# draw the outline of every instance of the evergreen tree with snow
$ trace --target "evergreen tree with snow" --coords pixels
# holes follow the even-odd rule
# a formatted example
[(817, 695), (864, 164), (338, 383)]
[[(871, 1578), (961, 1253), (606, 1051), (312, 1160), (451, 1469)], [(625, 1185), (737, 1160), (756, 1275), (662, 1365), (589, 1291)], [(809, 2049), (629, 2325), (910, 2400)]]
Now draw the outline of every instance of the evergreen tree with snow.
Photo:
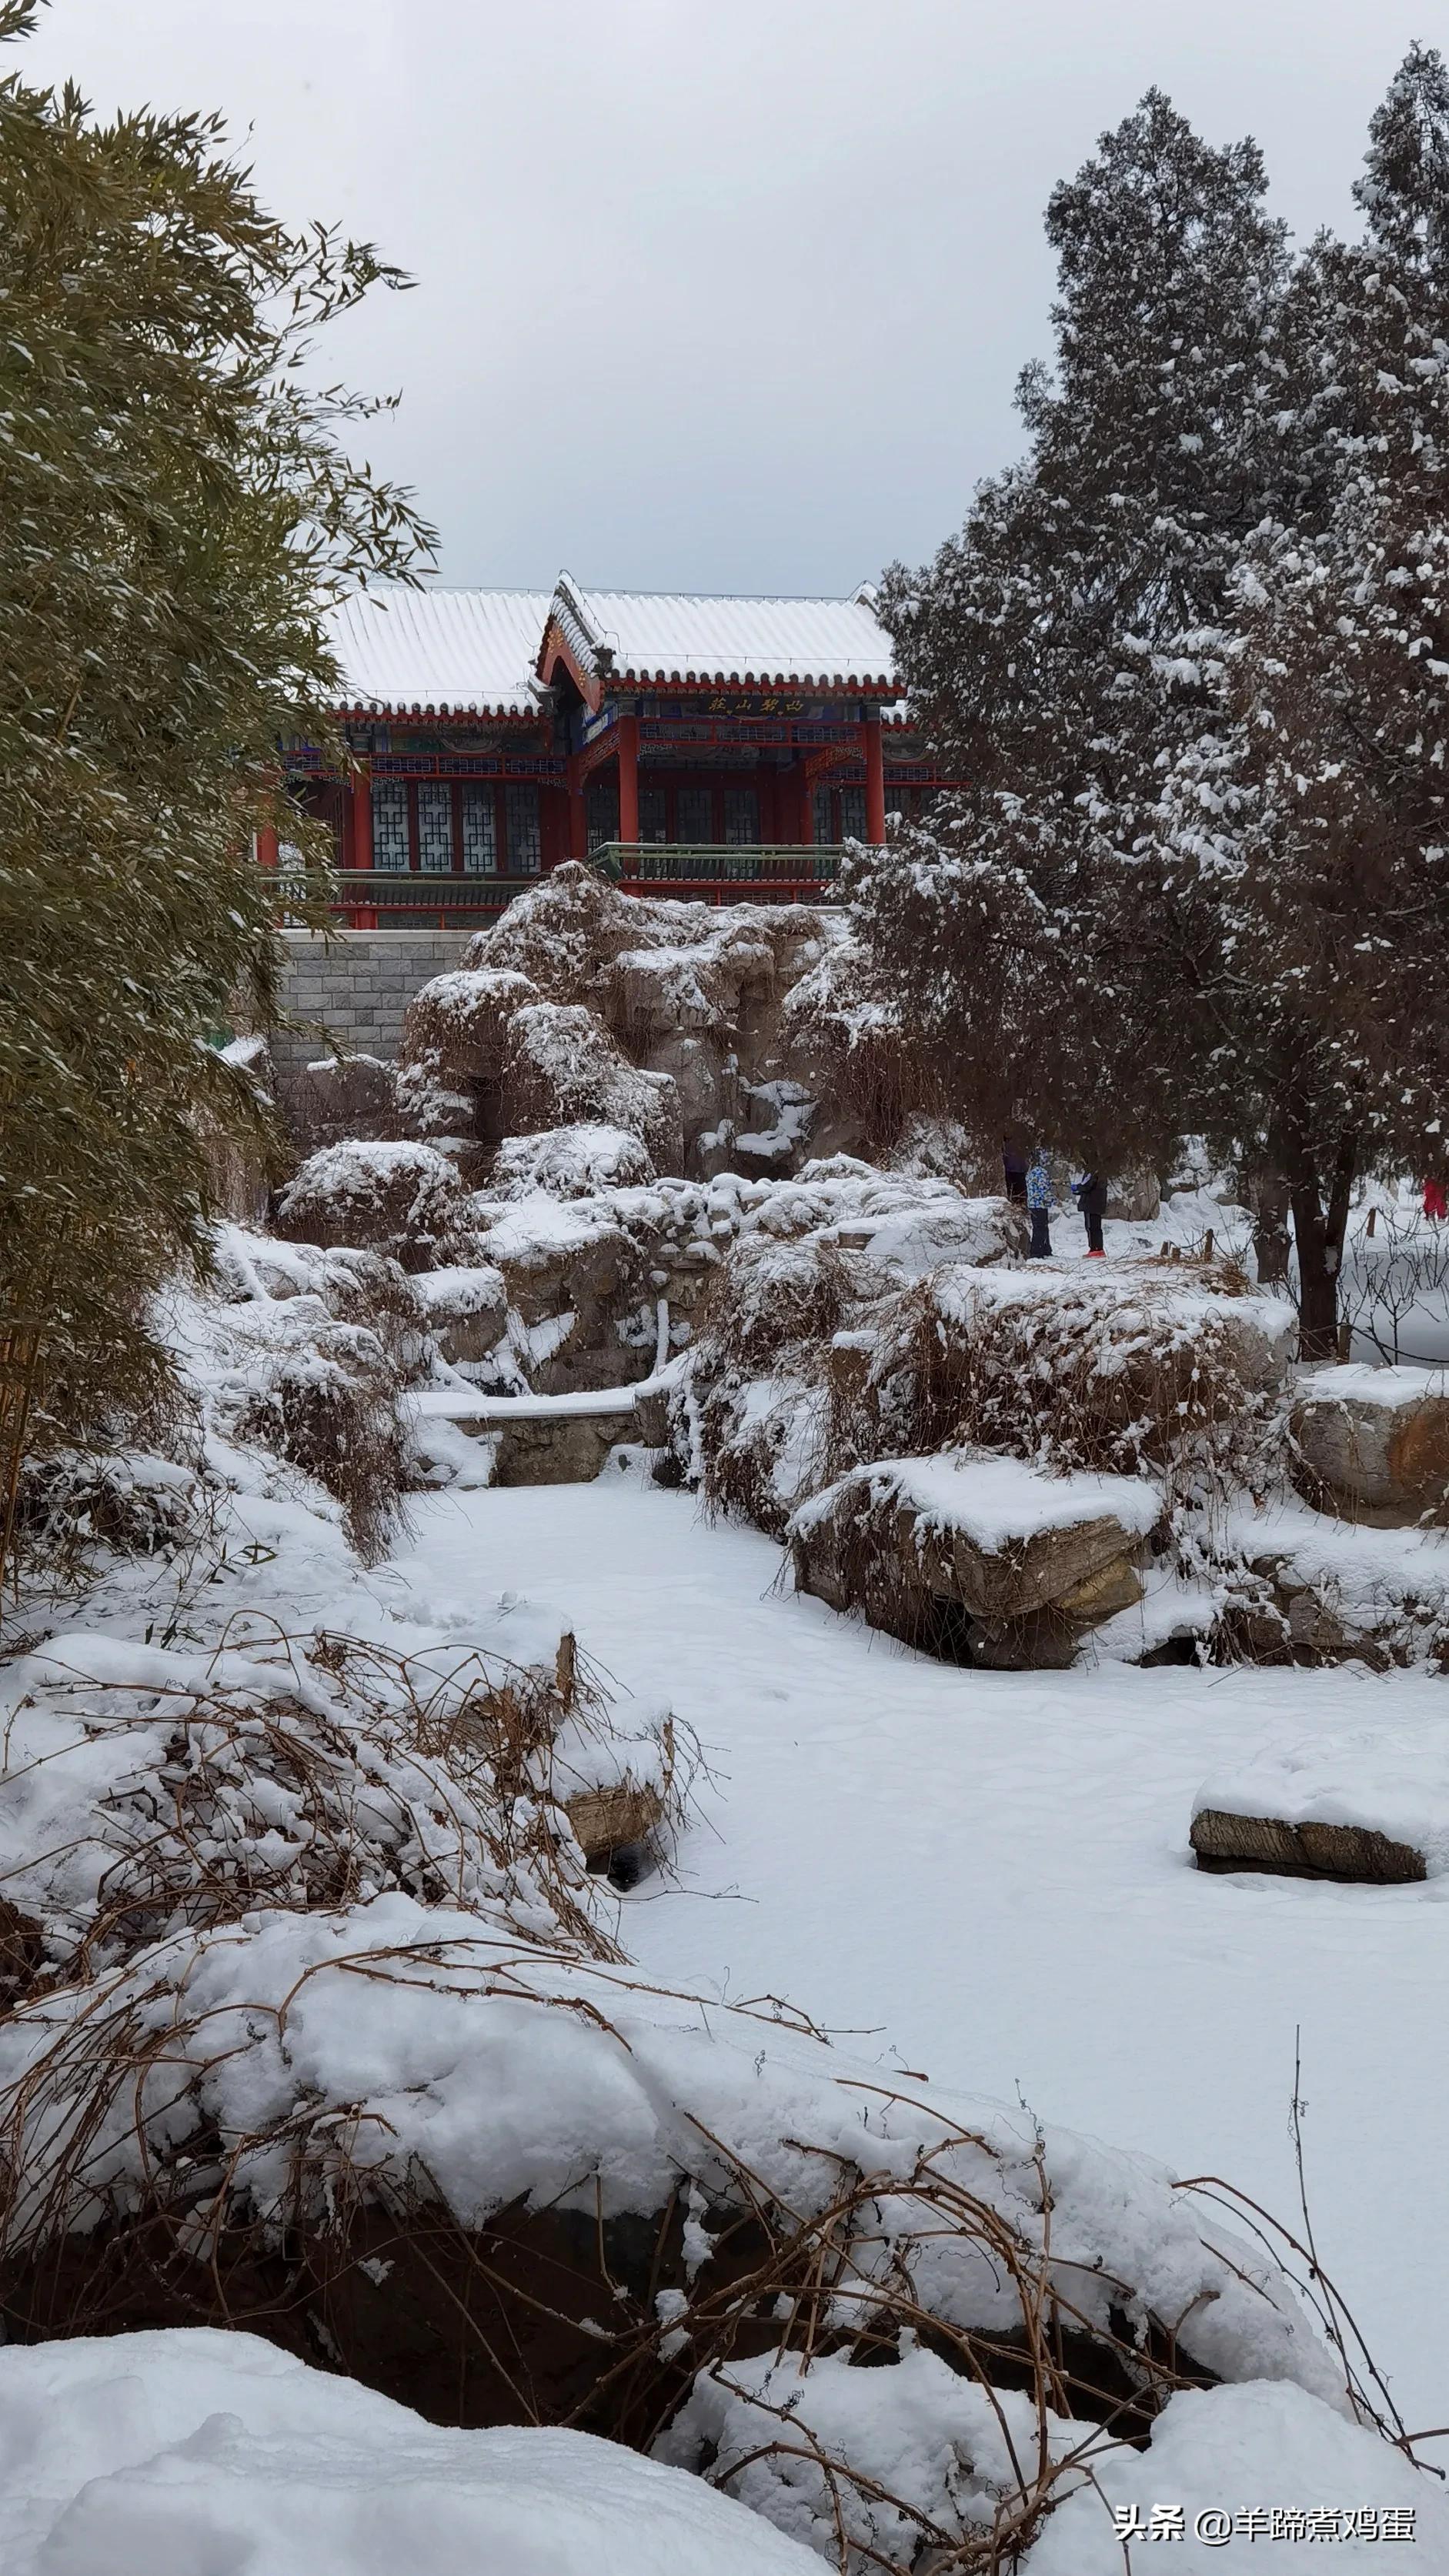
[[(1205, 695), (1203, 659), (1220, 627), (1228, 581), (1244, 536), (1274, 506), (1290, 452), (1265, 426), (1282, 403), (1285, 365), (1279, 334), (1289, 256), (1282, 228), (1266, 212), (1262, 160), (1251, 143), (1214, 151), (1154, 92), (1049, 204), (1046, 229), (1059, 260), (1055, 369), (1027, 368), (1017, 397), (1031, 440), (1024, 462), (981, 487), (965, 526), (920, 576), (892, 567), (880, 602), (914, 706), (943, 763), (970, 783), (931, 834), (909, 835), (851, 885), (879, 967), (971, 1109), (994, 1121), (1020, 1115), (1103, 1157), (1167, 1151), (1177, 1125), (1170, 1079), (1180, 1034), (1164, 1020), (1131, 863), (1159, 745), (1191, 733)], [(1124, 1054), (1142, 1071), (1130, 1092), (1117, 1079)]]
[(1293, 1213), (1305, 1350), (1333, 1348), (1336, 1274), (1353, 1177), (1369, 1163), (1421, 1158), (1449, 1077), (1449, 1016), (1435, 1008), (1431, 974), (1444, 931), (1442, 555), (1449, 101), (1438, 56), (1415, 49), (1371, 127), (1361, 243), (1318, 242), (1295, 264), (1262, 206), (1262, 170), (1253, 146), (1215, 155), (1152, 98), (1053, 201), (1048, 224), (1062, 264), (1056, 377), (1024, 379), (1029, 458), (979, 495), (963, 533), (916, 582), (895, 570), (883, 598), (915, 704), (971, 784), (934, 833), (908, 835), (852, 889), (880, 968), (969, 1100), (1119, 1159), (1199, 1131)]
[(1315, 244), (1294, 286), (1299, 310), (1317, 318), (1318, 440), (1334, 468), (1328, 508), (1298, 521), (1267, 521), (1249, 536), (1233, 581), (1229, 645), (1219, 669), (1218, 718), (1171, 766), (1162, 802), (1165, 909), (1192, 907), (1212, 945), (1211, 1001), (1222, 1036), (1197, 1065), (1196, 1120), (1223, 1146), (1235, 1135), (1278, 1180), (1292, 1210), (1305, 1350), (1325, 1355), (1335, 1348), (1336, 1289), (1352, 1184), (1363, 1169), (1437, 1166), (1441, 1110), (1449, 1093), (1449, 1019), (1434, 988), (1449, 922), (1449, 618), (1449, 79), (1438, 55), (1415, 48), (1372, 122), (1366, 171), (1355, 192), (1367, 222), (1360, 242)]

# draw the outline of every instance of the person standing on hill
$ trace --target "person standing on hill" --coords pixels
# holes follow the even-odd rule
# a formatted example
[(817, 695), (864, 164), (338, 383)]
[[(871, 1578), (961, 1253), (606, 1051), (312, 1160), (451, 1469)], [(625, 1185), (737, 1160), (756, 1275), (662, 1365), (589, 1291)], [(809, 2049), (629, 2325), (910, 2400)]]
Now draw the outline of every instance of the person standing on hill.
[(1104, 1258), (1102, 1225), (1107, 1203), (1107, 1183), (1104, 1177), (1090, 1171), (1072, 1186), (1084, 1219), (1088, 1241), (1087, 1258)]
[(1011, 1136), (1004, 1134), (1002, 1139), (1004, 1176), (1007, 1199), (1010, 1203), (1024, 1205), (1026, 1201), (1027, 1160), (1020, 1147)]
[(1025, 1200), (1031, 1224), (1030, 1258), (1051, 1257), (1052, 1249), (1049, 1230), (1049, 1219), (1052, 1202), (1051, 1180), (1043, 1153), (1039, 1147), (1034, 1153), (1025, 1175)]

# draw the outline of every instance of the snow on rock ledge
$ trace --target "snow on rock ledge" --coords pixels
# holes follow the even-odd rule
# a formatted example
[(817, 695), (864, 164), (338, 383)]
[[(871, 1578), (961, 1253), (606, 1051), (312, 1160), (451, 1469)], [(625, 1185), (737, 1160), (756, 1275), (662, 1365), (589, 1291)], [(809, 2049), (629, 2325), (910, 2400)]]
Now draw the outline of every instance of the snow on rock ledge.
[(1200, 1865), (1398, 1883), (1449, 1874), (1449, 1746), (1438, 1723), (1414, 1732), (1386, 1728), (1319, 1735), (1235, 1767), (1205, 1782), (1194, 1803), (1192, 1839)]
[(1324, 1368), (1300, 1380), (1290, 1427), (1310, 1483), (1341, 1510), (1363, 1512), (1388, 1525), (1412, 1524), (1449, 1498), (1449, 1391), (1444, 1370), (1357, 1367)]
[(582, 2432), (536, 2428), (445, 2430), (350, 2380), (314, 2369), (247, 2334), (202, 2329), (145, 2332), (0, 2350), (0, 2453), (6, 2471), (0, 2506), (0, 2555), (9, 2576), (160, 2576), (160, 2571), (225, 2569), (230, 2576), (483, 2576), (805, 2576), (820, 2563), (747, 2509), (697, 2480)]
[[(871, 1463), (854, 1469), (800, 1508), (789, 1523), (798, 1584), (837, 1608), (862, 1607), (873, 1622), (913, 1641), (925, 1640), (941, 1604), (963, 1611), (982, 1633), (966, 1640), (973, 1660), (1001, 1661), (1017, 1652), (1035, 1661), (1068, 1660), (1078, 1630), (1115, 1614), (1142, 1597), (1133, 1562), (1162, 1508), (1157, 1487), (1128, 1478), (1085, 1475), (1046, 1478), (1014, 1459), (950, 1454)], [(1055, 1658), (1041, 1616), (1047, 1614), (1062, 1653)]]
[(457, 1256), (448, 1249), (460, 1229), (465, 1201), (456, 1169), (429, 1145), (415, 1142), (352, 1142), (329, 1146), (307, 1159), (278, 1200), (278, 1224), (282, 1235), (310, 1244), (382, 1250), (398, 1258), (406, 1269), (420, 1270)]

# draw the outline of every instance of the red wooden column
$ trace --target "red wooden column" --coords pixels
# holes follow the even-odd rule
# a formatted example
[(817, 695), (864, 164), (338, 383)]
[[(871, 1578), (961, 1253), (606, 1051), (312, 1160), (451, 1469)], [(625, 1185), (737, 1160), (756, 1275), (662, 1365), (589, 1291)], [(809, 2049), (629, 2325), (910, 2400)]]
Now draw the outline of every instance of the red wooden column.
[(259, 866), (274, 870), (279, 866), (279, 833), (274, 824), (260, 826), (256, 834), (256, 852)]
[(638, 780), (638, 749), (639, 727), (637, 713), (630, 712), (619, 717), (617, 725), (618, 753), (619, 840), (627, 847), (623, 870), (627, 876), (637, 876), (638, 869), (639, 815)]
[[(371, 772), (369, 763), (361, 763), (355, 772), (350, 789), (352, 833), (352, 865), (355, 870), (372, 871), (374, 861)], [(377, 928), (377, 914), (375, 908), (358, 906), (348, 912), (348, 926), (353, 929)]]
[(568, 760), (567, 781), (569, 816), (568, 846), (570, 857), (582, 861), (587, 857), (587, 828), (585, 802), (579, 755), (571, 755)]
[(862, 727), (864, 742), (866, 781), (865, 786), (866, 842), (874, 846), (882, 846), (886, 841), (885, 799), (882, 728), (878, 711), (870, 711)]
[(355, 869), (371, 871), (374, 862), (370, 765), (362, 764), (354, 774), (350, 790), (352, 833), (352, 864)]
[(799, 800), (797, 832), (800, 845), (809, 849), (814, 843), (814, 813), (813, 782), (810, 776), (807, 763), (802, 757), (798, 773), (798, 796)]

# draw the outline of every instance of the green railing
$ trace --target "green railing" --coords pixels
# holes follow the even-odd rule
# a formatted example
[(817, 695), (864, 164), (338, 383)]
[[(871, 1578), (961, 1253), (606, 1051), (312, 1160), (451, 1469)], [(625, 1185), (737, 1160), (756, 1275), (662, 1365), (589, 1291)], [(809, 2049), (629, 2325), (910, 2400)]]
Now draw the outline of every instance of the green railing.
[(838, 844), (779, 844), (749, 845), (626, 843), (615, 841), (602, 844), (590, 853), (591, 862), (623, 881), (677, 883), (827, 885), (836, 878), (843, 852)]

